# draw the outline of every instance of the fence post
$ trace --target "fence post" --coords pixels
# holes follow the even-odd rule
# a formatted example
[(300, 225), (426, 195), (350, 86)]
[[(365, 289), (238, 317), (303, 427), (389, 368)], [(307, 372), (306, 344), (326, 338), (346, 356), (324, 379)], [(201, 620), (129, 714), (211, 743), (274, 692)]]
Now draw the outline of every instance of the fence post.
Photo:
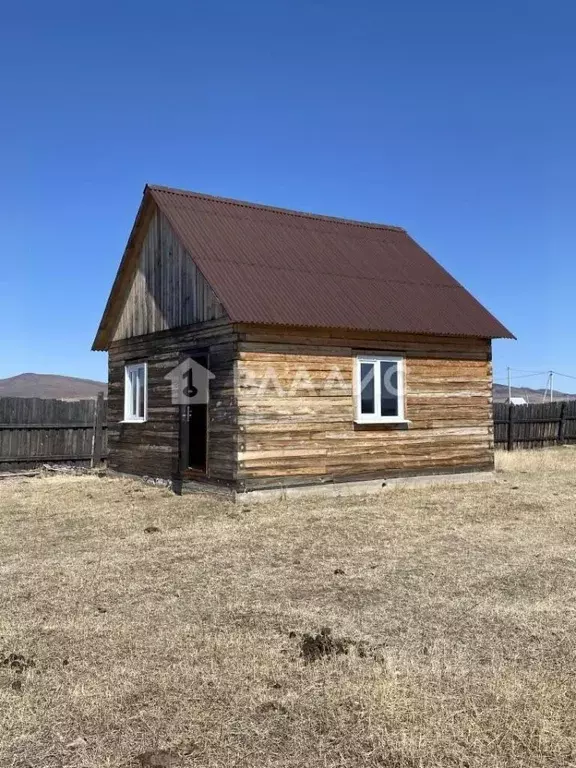
[(508, 446), (507, 444), (508, 451), (512, 451), (514, 448), (514, 433), (513, 429), (514, 417), (514, 405), (510, 403), (509, 407), (508, 418)]
[(566, 405), (568, 404), (564, 400), (561, 405), (559, 425), (558, 434), (558, 444), (563, 445), (564, 443), (565, 419)]
[(95, 405), (92, 447), (91, 467), (94, 468), (100, 464), (102, 457), (103, 433), (104, 409), (104, 393), (99, 391)]

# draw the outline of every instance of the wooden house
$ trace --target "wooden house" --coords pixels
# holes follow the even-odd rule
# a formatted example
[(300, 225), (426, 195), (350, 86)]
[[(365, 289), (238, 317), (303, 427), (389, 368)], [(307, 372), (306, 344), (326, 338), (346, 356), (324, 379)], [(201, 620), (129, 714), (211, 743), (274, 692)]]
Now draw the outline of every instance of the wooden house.
[(116, 472), (169, 479), (178, 488), (203, 486), (237, 492), (328, 485), (334, 491), (350, 481), (383, 485), (387, 478), (484, 471), (493, 469), (491, 338), (513, 336), (401, 228), (303, 213), (156, 186), (147, 186), (92, 348), (109, 352), (109, 467)]

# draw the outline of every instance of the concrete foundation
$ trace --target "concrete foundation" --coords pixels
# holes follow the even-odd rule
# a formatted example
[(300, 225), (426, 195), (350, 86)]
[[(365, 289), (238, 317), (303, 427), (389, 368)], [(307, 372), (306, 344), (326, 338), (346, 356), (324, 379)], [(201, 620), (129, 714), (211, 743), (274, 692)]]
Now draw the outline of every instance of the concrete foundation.
[(177, 487), (175, 482), (107, 470), (109, 476), (123, 477), (171, 488), (177, 493), (187, 494), (192, 493), (204, 493), (218, 496), (227, 501), (243, 504), (265, 502), (275, 502), (311, 498), (338, 498), (354, 496), (376, 496), (387, 492), (395, 488), (415, 488), (440, 485), (457, 485), (473, 483), (485, 483), (494, 482), (496, 472), (487, 470), (453, 473), (404, 476), (342, 482), (330, 482), (305, 485), (289, 485), (275, 488), (238, 491), (231, 487), (208, 482), (186, 481)]
[(303, 498), (337, 498), (355, 496), (375, 496), (400, 487), (415, 488), (439, 485), (458, 485), (472, 483), (480, 483), (493, 482), (496, 474), (492, 471), (479, 471), (454, 474), (421, 475), (402, 477), (385, 478), (374, 480), (356, 481), (299, 486), (290, 486), (272, 489), (261, 489), (234, 493), (234, 500), (238, 503), (273, 502)]

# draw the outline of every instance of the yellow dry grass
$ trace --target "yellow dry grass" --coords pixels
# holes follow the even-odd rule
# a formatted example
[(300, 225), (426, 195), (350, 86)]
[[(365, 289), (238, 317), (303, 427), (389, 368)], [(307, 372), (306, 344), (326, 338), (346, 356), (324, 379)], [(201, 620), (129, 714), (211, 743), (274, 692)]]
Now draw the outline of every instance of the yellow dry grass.
[[(16, 768), (93, 768), (129, 766), (323, 766), (502, 768), (512, 766), (564, 766), (576, 764), (576, 450), (560, 449), (498, 456), (500, 471), (494, 484), (390, 491), (377, 500), (307, 501), (238, 507), (204, 496), (181, 497), (136, 482), (88, 477), (54, 477), (0, 483), (0, 663), (0, 715), (0, 765)], [(302, 634), (318, 632), (329, 626), (335, 639), (348, 638), (348, 652), (309, 661), (301, 656)], [(161, 531), (144, 533), (151, 524)]]

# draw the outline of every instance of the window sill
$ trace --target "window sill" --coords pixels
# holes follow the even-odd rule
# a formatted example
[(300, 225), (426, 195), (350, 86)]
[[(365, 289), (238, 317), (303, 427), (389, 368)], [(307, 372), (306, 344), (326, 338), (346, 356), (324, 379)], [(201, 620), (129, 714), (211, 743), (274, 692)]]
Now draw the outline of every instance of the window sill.
[(377, 421), (369, 422), (371, 421), (354, 422), (354, 431), (372, 431), (403, 430), (409, 430), (411, 423), (409, 420), (393, 420), (389, 421)]
[(146, 423), (147, 419), (124, 419), (119, 422), (121, 424), (141, 424)]

